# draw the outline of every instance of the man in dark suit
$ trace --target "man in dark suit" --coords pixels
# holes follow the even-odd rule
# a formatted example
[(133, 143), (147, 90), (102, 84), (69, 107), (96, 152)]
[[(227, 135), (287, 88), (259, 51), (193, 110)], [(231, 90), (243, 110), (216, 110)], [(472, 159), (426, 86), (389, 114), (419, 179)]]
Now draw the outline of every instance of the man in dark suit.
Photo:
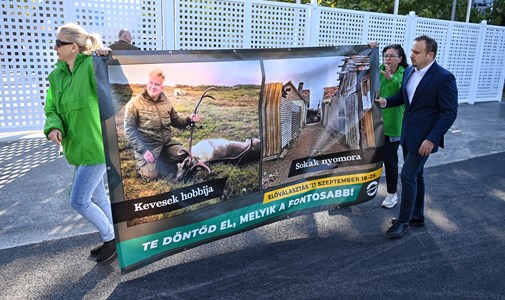
[(437, 42), (430, 37), (424, 35), (416, 38), (413, 44), (410, 57), (413, 64), (405, 70), (401, 90), (394, 96), (386, 99), (380, 98), (375, 100), (384, 108), (405, 104), (405, 112), (402, 127), (401, 144), (406, 154), (401, 173), (402, 190), (399, 217), (392, 220), (392, 225), (384, 234), (389, 238), (399, 238), (403, 236), (410, 226), (424, 226), (424, 202), (425, 186), (423, 174), (424, 166), (430, 154), (437, 152), (439, 146), (443, 148), (444, 135), (452, 125), (456, 118), (458, 105), (458, 93), (454, 75), (439, 65), (435, 60), (437, 52)]
[(131, 44), (132, 38), (131, 32), (128, 29), (124, 28), (119, 31), (118, 37), (118, 41), (117, 41), (109, 46), (112, 50), (140, 50), (139, 48)]

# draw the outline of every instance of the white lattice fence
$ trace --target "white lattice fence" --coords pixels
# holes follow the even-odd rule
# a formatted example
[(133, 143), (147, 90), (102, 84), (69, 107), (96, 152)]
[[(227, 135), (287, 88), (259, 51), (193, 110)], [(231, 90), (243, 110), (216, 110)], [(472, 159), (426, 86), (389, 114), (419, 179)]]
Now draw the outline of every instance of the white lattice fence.
[(178, 24), (173, 49), (203, 49), (297, 47), (306, 46), (323, 46), (357, 44), (363, 44), (373, 40), (379, 42), (379, 47), (395, 43), (403, 45), (408, 57), (414, 37), (424, 34), (431, 36), (437, 40), (438, 46), (437, 61), (455, 74), (459, 90), (459, 101), (471, 103), (478, 101), (500, 101), (505, 73), (503, 62), (504, 51), (497, 53), (494, 49), (503, 49), (501, 42), (505, 33), (505, 28), (492, 29), (485, 25), (420, 18), (413, 13), (403, 16), (319, 7), (315, 5), (299, 5), (253, 0), (218, 1), (208, 0), (177, 0), (178, 6), (175, 23)]
[[(438, 45), (438, 52), (436, 57), (437, 61), (440, 65), (445, 66), (446, 55), (447, 41), (450, 37), (449, 32), (450, 21), (435, 20), (422, 18), (418, 18), (415, 22), (416, 22), (415, 27), (414, 36), (426, 35), (430, 36), (436, 40)], [(410, 53), (410, 45), (413, 41), (409, 41), (405, 44), (409, 51), (406, 53)]]
[(364, 33), (365, 35), (364, 28), (366, 24), (366, 15), (361, 12), (344, 10), (339, 10), (324, 8), (326, 9), (320, 9), (319, 20), (319, 38), (317, 42), (319, 46), (344, 45), (361, 44), (365, 42), (366, 44)]
[(224, 1), (206, 0), (190, 1), (176, 1), (175, 15), (176, 19), (175, 42), (174, 49), (221, 49), (254, 48), (276, 48), (297, 47), (307, 45), (308, 25), (308, 6), (260, 1)]
[(162, 5), (163, 1), (151, 1), (129, 0), (119, 1), (90, 0), (86, 1), (66, 1), (65, 14), (64, 23), (69, 22), (75, 22), (81, 25), (90, 32), (97, 32), (102, 36), (105, 47), (118, 39), (118, 33), (120, 29), (127, 28), (131, 31), (133, 39), (132, 43), (138, 46), (143, 50), (163, 50), (163, 32), (162, 28), (163, 20)]
[(251, 48), (283, 48), (309, 46), (307, 43), (309, 31), (308, 17), (309, 7), (305, 5), (282, 5), (261, 1), (251, 2), (252, 8), (251, 13), (250, 39), (249, 43)]
[(381, 46), (393, 44), (397, 44), (404, 45), (405, 41), (407, 40), (406, 35), (408, 23), (408, 16), (399, 16), (384, 14), (374, 14), (369, 16), (369, 24), (367, 33), (367, 41), (379, 41)]
[(246, 14), (244, 2), (202, 0), (204, 1), (177, 1), (175, 12), (177, 21), (175, 34), (176, 38), (176, 49), (218, 49), (241, 48), (245, 48), (245, 40), (244, 21)]
[[(484, 45), (481, 55), (474, 58), (480, 63), (477, 82), (476, 101), (493, 101), (500, 95), (503, 88), (503, 83), (505, 79), (505, 75), (503, 71), (505, 67), (505, 37), (504, 28), (494, 26), (490, 26), (485, 30)], [(500, 75), (500, 69), (502, 70)]]
[(75, 22), (81, 25), (90, 33), (98, 32), (102, 35), (105, 46), (117, 40), (117, 34), (121, 28), (129, 28), (134, 38), (134, 42), (144, 50), (161, 50), (163, 39), (162, 30), (163, 26), (162, 1), (141, 1), (137, 0), (111, 1), (98, 0), (92, 1), (10, 1), (0, 1), (2, 10), (2, 22), (0, 28), (0, 51), (1, 55), (0, 64), (1, 79), (0, 96), (0, 130), (19, 130), (42, 129), (45, 120), (43, 110), (43, 104), (48, 86), (47, 77), (57, 59), (53, 47), (57, 28), (68, 22)]
[[(318, 21), (318, 40), (314, 41), (318, 46), (340, 45), (362, 43), (370, 41), (377, 41), (381, 49), (386, 45), (395, 43), (403, 45), (407, 55), (409, 56), (413, 38), (424, 34), (436, 38), (438, 46), (437, 62), (451, 71), (455, 75), (458, 86), (460, 103), (473, 103), (479, 101), (501, 101), (503, 86), (505, 78), (505, 53), (504, 48), (505, 28), (480, 24), (472, 24), (420, 18), (412, 14), (401, 16), (325, 8), (319, 8), (319, 14), (315, 16)], [(311, 24), (315, 27), (314, 20)]]
[(43, 108), (42, 103), (47, 87), (46, 80), (54, 62), (52, 58), (53, 28), (52, 22), (44, 22), (40, 20), (62, 19), (64, 14), (62, 1), (49, 4), (36, 2), (1, 1), (2, 21), (0, 31), (0, 66), (1, 78), (0, 101), (0, 125), (1, 129), (16, 128), (41, 128), (44, 122)]
[(471, 96), (470, 93), (472, 88), (474, 64), (478, 49), (479, 33), (479, 25), (471, 24), (456, 24), (451, 26), (450, 42), (447, 44), (446, 55), (443, 59), (445, 67), (453, 72), (457, 78), (458, 94), (460, 101), (466, 100), (467, 103)]
[(2, 11), (2, 22), (0, 28), (0, 66), (1, 76), (0, 99), (0, 130), (14, 130), (41, 129), (44, 123), (43, 104), (47, 86), (47, 76), (52, 69), (56, 59), (53, 47), (57, 27), (68, 22), (76, 22), (82, 25), (91, 33), (98, 32), (103, 36), (104, 44), (108, 45), (116, 40), (118, 31), (126, 27), (132, 32), (133, 42), (143, 50), (183, 49), (278, 48), (362, 44), (372, 41), (379, 41), (379, 47), (394, 43), (402, 44), (408, 56), (413, 39), (418, 35), (426, 34), (435, 38), (439, 45), (437, 61), (456, 75), (459, 91), (459, 102), (500, 101), (505, 77), (505, 28), (501, 27), (419, 18), (413, 14), (403, 16), (326, 8), (315, 5), (304, 5), (254, 0), (112, 0), (67, 1), (51, 0), (30, 1), (22, 0), (0, 0)]

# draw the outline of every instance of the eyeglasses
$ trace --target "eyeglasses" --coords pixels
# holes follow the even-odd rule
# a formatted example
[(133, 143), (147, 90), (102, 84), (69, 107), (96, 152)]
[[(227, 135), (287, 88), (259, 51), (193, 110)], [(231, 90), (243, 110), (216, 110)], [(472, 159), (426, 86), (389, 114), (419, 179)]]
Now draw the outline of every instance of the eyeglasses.
[(387, 58), (397, 58), (400, 56), (396, 55), (391, 55), (387, 54), (382, 57)]
[(61, 46), (75, 44), (72, 42), (68, 42), (62, 41), (58, 39), (55, 42), (56, 48), (59, 48)]

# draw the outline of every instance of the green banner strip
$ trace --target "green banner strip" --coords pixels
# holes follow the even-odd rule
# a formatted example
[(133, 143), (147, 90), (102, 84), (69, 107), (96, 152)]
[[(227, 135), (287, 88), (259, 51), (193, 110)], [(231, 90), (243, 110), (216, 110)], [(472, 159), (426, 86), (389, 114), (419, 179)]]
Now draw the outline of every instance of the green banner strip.
[(159, 232), (118, 243), (118, 253), (121, 269), (147, 259), (152, 256), (171, 250), (184, 247), (200, 241), (230, 234), (277, 217), (302, 210), (327, 205), (335, 205), (356, 201), (363, 184), (349, 185), (322, 189), (281, 199), (270, 203), (260, 203), (241, 208), (200, 222)]

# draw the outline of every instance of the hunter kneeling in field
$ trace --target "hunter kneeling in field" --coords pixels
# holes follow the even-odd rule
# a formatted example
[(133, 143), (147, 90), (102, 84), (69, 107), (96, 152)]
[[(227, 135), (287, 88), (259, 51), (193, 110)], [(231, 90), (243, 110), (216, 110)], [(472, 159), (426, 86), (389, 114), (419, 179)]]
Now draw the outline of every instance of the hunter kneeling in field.
[(126, 106), (124, 120), (125, 137), (134, 150), (139, 173), (144, 179), (148, 180), (155, 179), (161, 176), (174, 176), (177, 169), (177, 163), (182, 162), (186, 157), (188, 152), (180, 142), (172, 138), (172, 132), (171, 127), (183, 129), (192, 123), (200, 122), (200, 118), (197, 114), (193, 114), (189, 117), (185, 117), (179, 116), (172, 103), (163, 92), (165, 77), (162, 70), (155, 69), (149, 73), (148, 80), (146, 87), (141, 93), (130, 100)]

